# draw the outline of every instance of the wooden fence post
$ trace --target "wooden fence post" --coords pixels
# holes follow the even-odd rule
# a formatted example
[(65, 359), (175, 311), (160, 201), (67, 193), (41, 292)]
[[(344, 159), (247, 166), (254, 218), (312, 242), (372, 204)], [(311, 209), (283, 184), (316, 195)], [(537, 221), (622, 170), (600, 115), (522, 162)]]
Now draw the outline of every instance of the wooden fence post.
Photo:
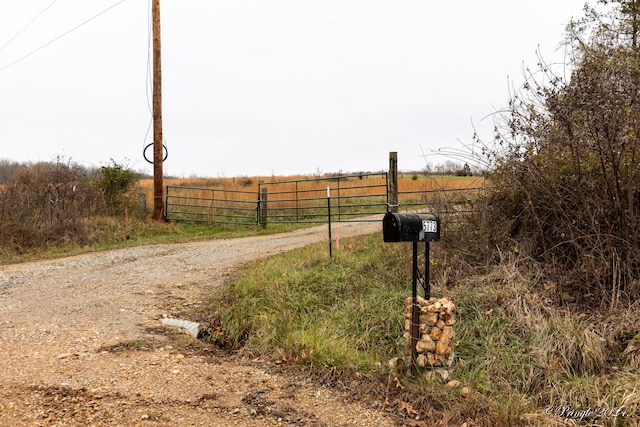
[(388, 198), (388, 202), (389, 206), (387, 208), (387, 212), (398, 212), (398, 163), (397, 152), (389, 152), (389, 179)]

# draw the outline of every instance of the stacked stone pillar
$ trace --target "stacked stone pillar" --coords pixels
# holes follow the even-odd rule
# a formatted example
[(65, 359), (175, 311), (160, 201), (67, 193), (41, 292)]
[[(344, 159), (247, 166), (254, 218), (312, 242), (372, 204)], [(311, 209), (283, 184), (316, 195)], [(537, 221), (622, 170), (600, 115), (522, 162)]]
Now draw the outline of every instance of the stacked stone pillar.
[(416, 354), (415, 361), (418, 366), (431, 368), (440, 367), (450, 367), (454, 359), (454, 346), (455, 330), (454, 332), (456, 306), (454, 301), (450, 298), (431, 298), (427, 300), (417, 296), (417, 303), (419, 307), (419, 336), (417, 340), (412, 340), (411, 334), (412, 328), (412, 298), (408, 297), (405, 303), (406, 310), (405, 333), (409, 353), (413, 355), (412, 342), (416, 342), (415, 347)]

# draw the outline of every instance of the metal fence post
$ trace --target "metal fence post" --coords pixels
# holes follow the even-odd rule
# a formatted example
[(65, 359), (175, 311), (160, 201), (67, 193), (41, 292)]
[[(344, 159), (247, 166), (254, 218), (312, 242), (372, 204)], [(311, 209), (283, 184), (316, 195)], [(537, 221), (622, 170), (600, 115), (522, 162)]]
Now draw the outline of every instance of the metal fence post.
[[(165, 189), (164, 208), (163, 218), (165, 222), (169, 222), (170, 218), (169, 217), (169, 190), (170, 186), (168, 184)], [(154, 205), (155, 207), (155, 203), (154, 201)]]
[(264, 228), (268, 227), (267, 226), (267, 209), (268, 189), (266, 188), (262, 188), (261, 190), (260, 207), (259, 205), (260, 212), (259, 217), (261, 226)]
[(139, 212), (140, 219), (144, 220), (146, 217), (147, 212), (146, 205), (146, 192), (144, 188), (139, 186), (138, 190)]
[(332, 242), (331, 221), (331, 199), (330, 188), (328, 185), (327, 190), (327, 203), (328, 219), (328, 223), (329, 245), (329, 253), (331, 259), (332, 257)]

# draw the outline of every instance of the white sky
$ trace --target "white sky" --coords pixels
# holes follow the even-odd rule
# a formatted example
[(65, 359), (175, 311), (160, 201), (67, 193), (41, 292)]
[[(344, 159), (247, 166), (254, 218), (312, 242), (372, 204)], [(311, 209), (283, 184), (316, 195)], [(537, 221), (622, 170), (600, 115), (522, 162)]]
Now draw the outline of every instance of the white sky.
[[(509, 86), (522, 84), (522, 64), (535, 67), (538, 46), (547, 61), (563, 61), (563, 51), (557, 50), (568, 20), (582, 16), (583, 0), (461, 0), (457, 1), (399, 0), (161, 0), (164, 135), (170, 153), (164, 167), (166, 175), (219, 177), (304, 174), (387, 170), (389, 151), (398, 151), (400, 170), (420, 170), (426, 165), (423, 152), (472, 142), (472, 121), (485, 139), (491, 139), (492, 120), (484, 118), (507, 103)], [(0, 158), (18, 161), (49, 161), (58, 156), (89, 166), (107, 165), (111, 158), (136, 170), (153, 171), (142, 157), (143, 146), (152, 142), (148, 93), (149, 0), (0, 0)], [(111, 9), (59, 39), (55, 39), (115, 4)], [(443, 159), (431, 156), (428, 161), (438, 164)]]

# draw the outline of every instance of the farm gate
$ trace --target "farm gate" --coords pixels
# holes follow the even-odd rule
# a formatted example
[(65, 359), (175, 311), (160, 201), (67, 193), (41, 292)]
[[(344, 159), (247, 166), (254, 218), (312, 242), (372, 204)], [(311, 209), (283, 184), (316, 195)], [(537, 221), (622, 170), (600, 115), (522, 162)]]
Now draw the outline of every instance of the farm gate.
[(253, 191), (179, 186), (166, 186), (165, 217), (168, 221), (192, 221), (221, 224), (254, 225), (308, 223), (306, 224), (327, 223), (329, 216), (333, 222), (350, 222), (379, 221), (384, 213), (399, 207), (403, 210), (420, 210), (435, 211), (440, 215), (455, 219), (461, 213), (473, 209), (473, 199), (487, 186), (482, 178), (468, 182), (462, 187), (447, 185), (413, 177), (403, 180), (393, 193), (389, 172), (378, 172), (282, 181), (260, 182)]
[(386, 212), (387, 202), (388, 174), (384, 172), (282, 181), (260, 182), (256, 191), (231, 190), (220, 188), (205, 188), (174, 186), (166, 186), (165, 216), (168, 221), (194, 221), (211, 223), (245, 225), (265, 224), (319, 223), (327, 222), (329, 213), (332, 220), (338, 222), (361, 221), (360, 216)]

